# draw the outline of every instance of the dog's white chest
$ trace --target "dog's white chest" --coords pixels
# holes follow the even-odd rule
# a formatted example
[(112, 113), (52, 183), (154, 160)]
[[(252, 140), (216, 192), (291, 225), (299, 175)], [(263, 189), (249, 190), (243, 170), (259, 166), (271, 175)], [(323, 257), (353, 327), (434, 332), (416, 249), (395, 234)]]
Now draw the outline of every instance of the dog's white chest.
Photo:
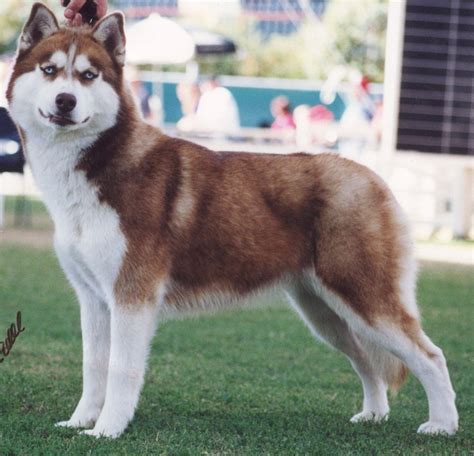
[[(35, 177), (55, 224), (55, 246), (63, 267), (69, 274), (77, 276), (106, 299), (112, 299), (114, 286), (126, 248), (125, 238), (120, 228), (120, 221), (117, 213), (112, 207), (100, 201), (97, 188), (88, 181), (84, 172), (76, 169), (77, 154), (63, 150), (49, 150), (47, 154), (51, 156), (43, 163), (40, 155), (31, 149), (30, 160)], [(57, 153), (56, 160), (51, 160), (52, 153)]]
[[(92, 210), (90, 216), (80, 220), (80, 230), (76, 232), (64, 229), (69, 223), (59, 226), (55, 234), (55, 245), (59, 256), (67, 256), (68, 261), (63, 265), (65, 268), (72, 267), (75, 273), (80, 275), (81, 279), (98, 294), (109, 302), (113, 299), (114, 285), (122, 263), (122, 259), (126, 249), (125, 239), (120, 230), (117, 215), (109, 208), (103, 208), (99, 210)], [(73, 222), (77, 223), (78, 219)]]

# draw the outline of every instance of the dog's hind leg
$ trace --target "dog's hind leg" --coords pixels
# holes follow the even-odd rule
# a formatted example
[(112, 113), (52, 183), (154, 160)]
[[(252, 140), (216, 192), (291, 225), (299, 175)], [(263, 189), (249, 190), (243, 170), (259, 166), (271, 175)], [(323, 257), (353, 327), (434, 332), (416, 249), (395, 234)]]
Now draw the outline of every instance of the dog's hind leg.
[[(378, 347), (379, 353), (390, 352), (392, 358), (397, 357), (418, 379), (425, 389), (429, 405), (429, 421), (420, 426), (417, 432), (431, 434), (454, 434), (458, 427), (458, 415), (455, 403), (455, 396), (443, 353), (440, 348), (433, 344), (423, 331), (414, 304), (415, 300), (414, 291), (395, 292), (389, 296), (377, 293), (376, 286), (364, 295), (364, 313), (358, 312), (359, 308), (352, 304), (349, 296), (344, 299), (344, 294), (333, 292), (316, 278), (314, 278), (315, 288), (331, 309), (345, 320), (356, 334), (362, 334), (365, 340), (369, 340), (372, 347)], [(362, 302), (362, 296), (356, 294), (364, 288), (355, 281), (352, 284), (356, 302)], [(400, 370), (399, 380), (403, 380), (403, 370)], [(397, 384), (397, 375), (393, 379)], [(395, 364), (390, 361), (389, 366)]]
[(372, 340), (401, 359), (422, 384), (426, 392), (429, 404), (429, 421), (421, 425), (418, 430), (419, 433), (433, 434), (442, 433), (450, 435), (456, 433), (458, 426), (458, 415), (455, 403), (455, 395), (448, 372), (446, 360), (441, 349), (434, 344), (423, 331), (417, 318), (405, 315), (399, 321), (387, 320), (380, 320), (374, 325), (367, 325), (367, 333)]
[[(419, 432), (453, 434), (457, 430), (458, 416), (455, 404), (455, 397), (442, 351), (431, 342), (421, 328), (415, 295), (416, 273), (412, 242), (406, 219), (393, 196), (378, 177), (355, 165), (350, 165), (351, 171), (342, 180), (342, 173), (331, 174), (332, 184), (328, 188), (331, 202), (321, 212), (316, 222), (314, 258), (314, 272), (308, 272), (307, 278), (316, 292), (336, 314), (346, 322), (354, 332), (361, 335), (382, 353), (386, 350), (396, 357), (420, 380), (427, 394), (429, 405), (429, 421), (419, 428)], [(399, 375), (393, 375), (393, 383), (403, 379), (403, 366), (399, 361)]]
[[(361, 380), (364, 394), (363, 407), (362, 411), (352, 417), (351, 422), (368, 421), (382, 421), (388, 417), (389, 409), (387, 397), (387, 387), (391, 379), (387, 378), (386, 371), (387, 362), (379, 362), (386, 358), (394, 358), (387, 352), (382, 353), (366, 340), (354, 333), (345, 321), (337, 315), (313, 289), (302, 281), (296, 281), (286, 288), (290, 302), (314, 335), (339, 350), (347, 356)], [(385, 365), (385, 370), (380, 367)]]

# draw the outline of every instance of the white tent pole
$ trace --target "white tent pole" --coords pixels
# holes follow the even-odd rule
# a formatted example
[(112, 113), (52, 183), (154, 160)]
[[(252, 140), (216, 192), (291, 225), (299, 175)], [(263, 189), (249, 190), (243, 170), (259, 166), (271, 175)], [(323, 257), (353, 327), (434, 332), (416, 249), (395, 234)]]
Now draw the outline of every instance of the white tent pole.
[(403, 50), (404, 27), (406, 4), (406, 0), (390, 0), (388, 6), (388, 18), (386, 38), (384, 81), (383, 110), (383, 126), (382, 135), (381, 158), (378, 171), (386, 180), (389, 177), (392, 159), (396, 150), (398, 125), (399, 106), (401, 74)]

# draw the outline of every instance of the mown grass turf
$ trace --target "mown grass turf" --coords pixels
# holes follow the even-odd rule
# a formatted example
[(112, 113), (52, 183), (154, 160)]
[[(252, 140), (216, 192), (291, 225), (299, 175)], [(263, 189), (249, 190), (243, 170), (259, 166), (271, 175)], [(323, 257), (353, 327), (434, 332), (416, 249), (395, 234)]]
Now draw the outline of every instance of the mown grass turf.
[(0, 249), (0, 337), (21, 309), (26, 331), (19, 336), (10, 354), (0, 366), (0, 455), (170, 454), (177, 455), (222, 454), (242, 455), (351, 454), (472, 454), (474, 450), (474, 313), (473, 308), (474, 268), (425, 265), (420, 278), (419, 297), (427, 332), (445, 351), (458, 398), (461, 426), (455, 437), (429, 437), (416, 434), (416, 427), (427, 419), (427, 403), (422, 388), (412, 377), (393, 401), (390, 421), (381, 425), (352, 425), (347, 420), (361, 408), (361, 390), (358, 380), (343, 356), (314, 341), (297, 316), (281, 302), (162, 324), (155, 337), (146, 382), (135, 418), (123, 437), (115, 441), (91, 439), (72, 430), (54, 428), (54, 422), (69, 418), (81, 393), (81, 349), (78, 307), (52, 252), (3, 245)]

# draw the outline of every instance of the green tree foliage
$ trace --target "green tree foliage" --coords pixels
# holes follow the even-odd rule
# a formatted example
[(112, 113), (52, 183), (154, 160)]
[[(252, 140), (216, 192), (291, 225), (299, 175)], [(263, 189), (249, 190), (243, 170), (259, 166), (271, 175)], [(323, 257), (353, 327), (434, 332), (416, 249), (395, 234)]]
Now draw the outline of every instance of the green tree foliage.
[(385, 35), (387, 20), (387, 0), (369, 0), (347, 1), (334, 0), (330, 2), (323, 19), (322, 25), (326, 33), (324, 48), (322, 53), (323, 59), (334, 65), (345, 65), (357, 69), (374, 81), (383, 81), (383, 76), (385, 49)]
[[(34, 3), (34, 0), (0, 0), (0, 55), (4, 53), (13, 52), (16, 48), (16, 42), (24, 23), (29, 15), (31, 8)], [(61, 9), (59, 0), (42, 0), (40, 1), (52, 9), (60, 16), (60, 11)]]
[(22, 24), (27, 14), (24, 8), (29, 9), (31, 5), (25, 5), (29, 2), (21, 2), (9, 0), (2, 0), (0, 3), (0, 54), (14, 50), (16, 45), (16, 39), (21, 29)]
[(214, 23), (213, 29), (232, 37), (237, 43), (240, 51), (237, 58), (201, 59), (200, 64), (203, 73), (212, 73), (294, 78), (325, 79), (334, 66), (344, 66), (355, 69), (368, 76), (370, 80), (378, 82), (383, 80), (386, 23), (387, 19), (387, 0), (367, 0), (349, 1), (333, 0), (328, 4), (325, 14), (321, 19), (309, 17), (298, 31), (288, 36), (275, 34), (265, 42), (255, 30), (255, 24), (249, 21), (242, 20), (233, 24), (224, 24)]

